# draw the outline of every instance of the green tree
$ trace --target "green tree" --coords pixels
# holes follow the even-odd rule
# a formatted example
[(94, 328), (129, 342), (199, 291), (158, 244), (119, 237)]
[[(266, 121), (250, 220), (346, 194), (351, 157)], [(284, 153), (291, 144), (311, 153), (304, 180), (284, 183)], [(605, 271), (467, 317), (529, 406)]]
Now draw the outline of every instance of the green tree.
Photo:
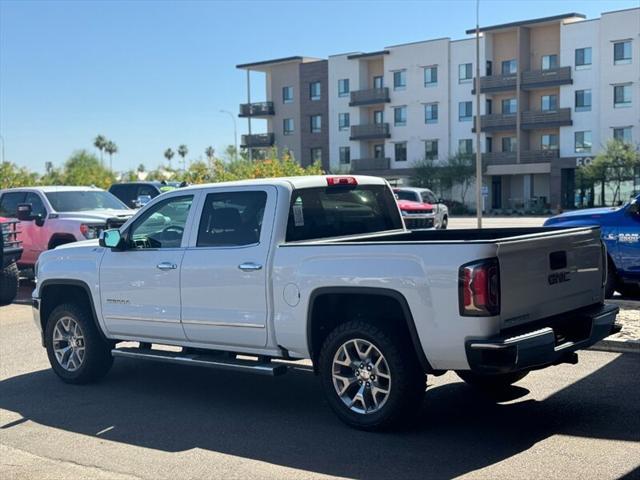
[(415, 173), (411, 180), (411, 185), (415, 187), (426, 188), (438, 193), (442, 198), (443, 194), (443, 179), (442, 177), (443, 169), (442, 165), (437, 164), (437, 160), (429, 158), (426, 158), (416, 163)]
[(105, 152), (106, 151), (109, 156), (109, 169), (113, 171), (112, 162), (112, 158), (114, 154), (118, 152), (118, 148), (114, 141), (109, 140), (105, 145), (104, 148)]
[(104, 167), (96, 156), (84, 150), (80, 150), (73, 153), (71, 157), (65, 162), (63, 169), (63, 180), (65, 185), (94, 185), (101, 188), (108, 188), (115, 180), (114, 173)]
[(183, 170), (185, 170), (185, 164), (186, 166), (185, 158), (188, 153), (188, 148), (186, 145), (182, 144), (177, 148), (178, 155), (182, 158)]
[(173, 150), (171, 148), (167, 148), (164, 153), (164, 157), (167, 159), (169, 168), (171, 168), (171, 161), (175, 154)]
[(605, 185), (608, 185), (612, 192), (613, 196), (612, 202), (614, 206), (621, 201), (620, 194), (621, 186), (623, 182), (634, 180), (634, 170), (640, 166), (640, 153), (634, 145), (615, 139), (609, 141), (605, 147), (588, 166), (584, 167), (586, 177), (594, 182), (598, 181), (601, 182), (601, 193), (603, 206), (605, 195)]
[(454, 155), (449, 157), (445, 165), (443, 166), (439, 176), (440, 180), (440, 187), (443, 189), (449, 189), (457, 185), (460, 187), (460, 202), (464, 205), (466, 200), (466, 196), (471, 185), (475, 177), (475, 171), (474, 156), (470, 154), (458, 152)]
[(2, 162), (0, 165), (0, 189), (10, 188), (14, 187), (31, 186), (36, 184), (38, 180), (38, 175), (24, 167), (19, 167), (11, 162)]
[(100, 154), (100, 160), (102, 164), (103, 162), (103, 152), (107, 143), (107, 140), (105, 136), (101, 135), (97, 135), (94, 140), (94, 146), (99, 150)]

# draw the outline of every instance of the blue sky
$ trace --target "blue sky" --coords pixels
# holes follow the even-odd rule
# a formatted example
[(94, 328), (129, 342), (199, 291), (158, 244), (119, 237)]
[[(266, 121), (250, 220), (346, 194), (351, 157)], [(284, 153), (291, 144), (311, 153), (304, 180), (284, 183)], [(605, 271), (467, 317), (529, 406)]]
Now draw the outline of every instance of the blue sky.
[[(235, 64), (293, 55), (321, 57), (351, 51), (372, 51), (388, 45), (440, 37), (465, 38), (464, 30), (475, 26), (475, 0), (424, 1), (129, 1), (22, 1), (0, 0), (0, 133), (5, 141), (5, 159), (41, 172), (47, 160), (59, 166), (76, 148), (92, 149), (92, 139), (100, 133), (117, 142), (120, 151), (114, 159), (114, 168), (122, 170), (144, 163), (148, 168), (162, 163), (164, 149), (184, 143), (191, 149), (187, 159), (202, 158), (205, 147), (212, 145), (220, 152), (233, 141), (233, 121), (221, 109), (235, 113), (246, 96), (245, 73), (235, 69)], [(602, 12), (639, 6), (639, 0), (481, 0), (481, 26), (570, 12), (582, 13), (594, 19)], [(253, 82), (256, 99), (264, 96), (258, 74)], [(246, 130), (246, 121), (237, 118), (238, 136)]]

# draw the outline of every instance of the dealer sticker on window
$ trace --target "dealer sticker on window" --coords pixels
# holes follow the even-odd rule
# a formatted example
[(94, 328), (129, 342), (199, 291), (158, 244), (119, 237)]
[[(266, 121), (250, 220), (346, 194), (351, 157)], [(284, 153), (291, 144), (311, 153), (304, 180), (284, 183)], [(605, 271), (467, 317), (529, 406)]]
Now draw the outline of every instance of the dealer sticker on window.
[(294, 225), (297, 227), (304, 226), (304, 222), (303, 209), (302, 205), (293, 205)]

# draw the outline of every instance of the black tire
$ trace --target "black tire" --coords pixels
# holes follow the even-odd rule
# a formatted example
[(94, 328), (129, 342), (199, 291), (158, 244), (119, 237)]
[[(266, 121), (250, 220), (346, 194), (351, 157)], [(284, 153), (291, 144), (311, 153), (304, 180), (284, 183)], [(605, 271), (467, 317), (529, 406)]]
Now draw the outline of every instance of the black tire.
[(615, 267), (611, 261), (608, 261), (607, 270), (607, 276), (605, 286), (605, 298), (609, 299), (613, 297), (615, 290), (616, 292), (618, 282), (617, 275)]
[(637, 300), (640, 299), (640, 284), (620, 284), (617, 289), (623, 296), (628, 298)]
[[(54, 371), (63, 382), (74, 384), (83, 384), (97, 381), (106, 375), (112, 366), (111, 345), (101, 335), (88, 308), (74, 303), (68, 303), (57, 306), (50, 314), (45, 329), (45, 343), (48, 356), (51, 366)], [(64, 368), (56, 357), (54, 350), (54, 330), (57, 322), (65, 317), (69, 317), (77, 323), (83, 335), (84, 355), (79, 367), (74, 372)]]
[[(329, 334), (322, 346), (319, 358), (319, 371), (324, 392), (330, 406), (340, 419), (347, 424), (356, 428), (366, 430), (379, 430), (399, 426), (418, 412), (426, 387), (426, 377), (406, 337), (393, 329), (382, 327), (360, 320), (353, 320), (340, 325)], [(373, 344), (384, 357), (388, 366), (388, 372), (390, 376), (389, 393), (382, 405), (377, 411), (366, 413), (358, 413), (351, 410), (344, 402), (336, 390), (332, 373), (334, 356), (346, 341), (361, 339)]]
[(446, 216), (444, 216), (442, 222), (441, 227), (440, 227), (442, 230), (446, 230), (448, 226), (448, 217)]
[(13, 302), (17, 295), (19, 282), (19, 272), (16, 263), (13, 262), (0, 271), (0, 305), (7, 305)]
[(463, 381), (469, 385), (482, 390), (491, 391), (499, 391), (504, 390), (513, 384), (521, 380), (528, 375), (529, 371), (525, 370), (516, 372), (499, 374), (482, 374), (471, 371), (456, 371), (456, 373)]

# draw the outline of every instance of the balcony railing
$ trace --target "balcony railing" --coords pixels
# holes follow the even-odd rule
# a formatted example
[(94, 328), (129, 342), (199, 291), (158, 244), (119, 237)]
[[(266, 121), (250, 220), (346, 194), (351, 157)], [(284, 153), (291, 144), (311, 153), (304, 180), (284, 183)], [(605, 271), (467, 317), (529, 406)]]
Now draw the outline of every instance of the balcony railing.
[(242, 104), (240, 106), (240, 110), (239, 117), (257, 117), (274, 115), (274, 106), (273, 102), (256, 102), (258, 103)]
[(560, 109), (544, 111), (526, 111), (521, 113), (521, 128), (524, 130), (529, 130), (537, 128), (567, 126), (572, 125), (571, 108), (560, 108)]
[(351, 161), (351, 171), (354, 172), (371, 171), (388, 170), (390, 167), (390, 158), (386, 157), (376, 157), (374, 158), (365, 158), (355, 159)]
[[(481, 116), (481, 131), (489, 131), (514, 130), (516, 126), (516, 114), (490, 114)], [(475, 117), (474, 115), (473, 124), (473, 131), (475, 131)]]
[(274, 133), (265, 133), (263, 134), (242, 135), (241, 140), (241, 147), (246, 148), (254, 148), (269, 147), (273, 146), (274, 142)]
[(523, 90), (568, 84), (572, 83), (572, 75), (571, 67), (568, 66), (545, 70), (528, 71), (522, 72), (521, 82), (521, 86)]
[[(556, 149), (551, 149), (547, 150), (536, 150), (520, 151), (520, 163), (548, 163), (555, 159), (559, 158), (559, 151)], [(517, 164), (517, 154), (514, 150), (513, 152), (496, 152), (484, 153), (482, 156), (484, 166), (493, 165), (498, 165)]]
[[(498, 75), (494, 75), (481, 77), (480, 82), (481, 93), (486, 93), (502, 91), (515, 90), (516, 84), (517, 74)], [(474, 81), (474, 89), (473, 93), (475, 93), (475, 78)]]
[(373, 124), (355, 125), (351, 126), (350, 140), (357, 140), (380, 139), (390, 138), (389, 127), (389, 123), (381, 123), (377, 124)]
[(382, 88), (375, 88), (350, 92), (350, 101), (349, 105), (351, 106), (370, 105), (390, 102), (389, 90), (386, 86)]

